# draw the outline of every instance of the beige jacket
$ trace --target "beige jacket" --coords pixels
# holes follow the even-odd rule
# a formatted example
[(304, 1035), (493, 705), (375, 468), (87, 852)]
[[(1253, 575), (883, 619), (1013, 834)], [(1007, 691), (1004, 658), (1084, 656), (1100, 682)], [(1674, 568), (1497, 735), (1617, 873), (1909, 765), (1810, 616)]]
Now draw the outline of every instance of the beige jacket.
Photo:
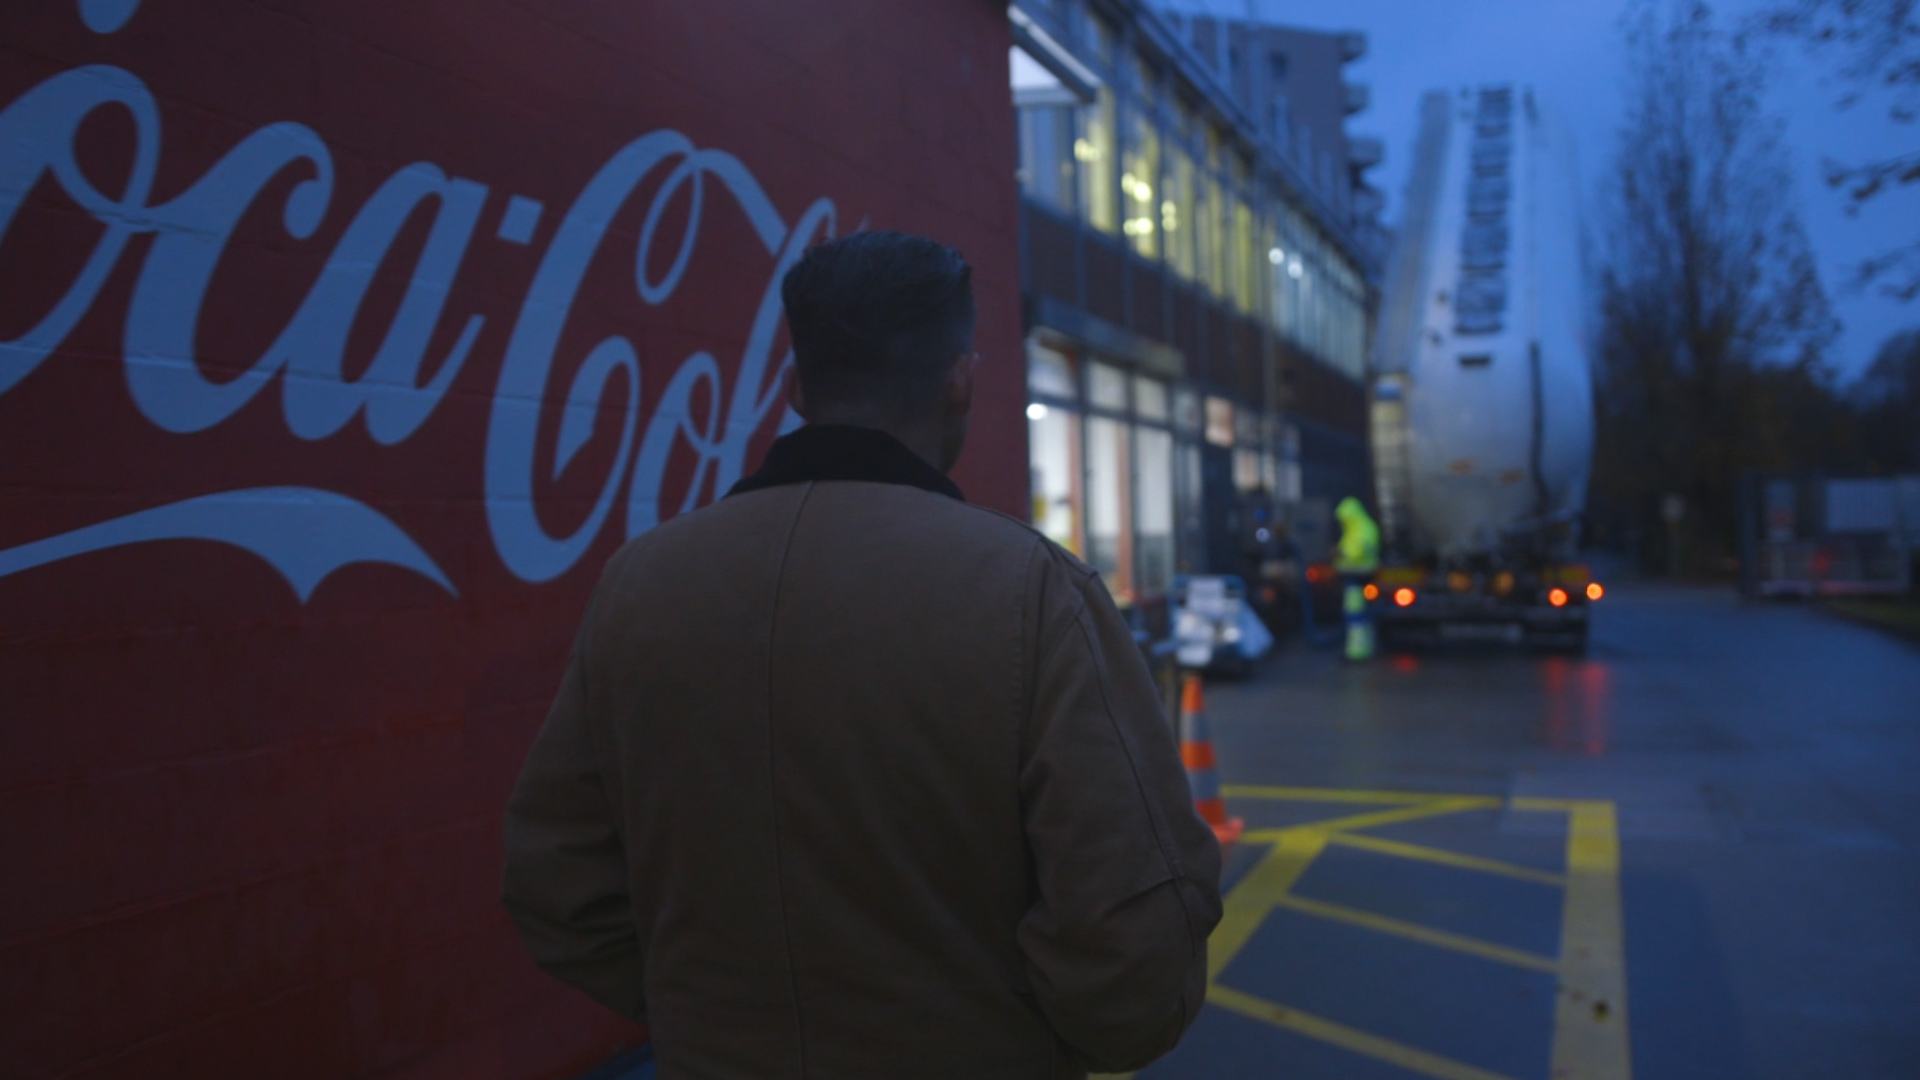
[(900, 482), (810, 481), (737, 494), (640, 536), (612, 558), (590, 606), (557, 699), (528, 759), (507, 813), (504, 901), (538, 964), (623, 1015), (649, 1023), (663, 1078), (1049, 1078), (1137, 1068), (1172, 1048), (1204, 1002), (1206, 937), (1219, 918), (1220, 850), (1192, 806), (1168, 725), (1131, 635), (1094, 572), (1019, 521)]

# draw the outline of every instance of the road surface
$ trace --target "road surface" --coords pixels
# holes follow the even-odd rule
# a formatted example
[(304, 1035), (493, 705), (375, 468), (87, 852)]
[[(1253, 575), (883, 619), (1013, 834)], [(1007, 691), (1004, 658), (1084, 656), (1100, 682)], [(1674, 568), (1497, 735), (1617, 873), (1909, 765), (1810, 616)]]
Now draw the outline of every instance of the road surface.
[(1488, 651), (1392, 657), (1360, 667), (1298, 645), (1270, 662), (1248, 683), (1210, 685), (1207, 706), (1231, 809), (1249, 829), (1228, 860), (1228, 916), (1210, 946), (1216, 973), (1207, 1008), (1179, 1050), (1140, 1074), (1143, 1080), (1210, 1077), (1676, 1080), (1920, 1077), (1920, 649), (1801, 606), (1750, 606), (1719, 590), (1623, 588), (1597, 606), (1591, 651), (1584, 659)]

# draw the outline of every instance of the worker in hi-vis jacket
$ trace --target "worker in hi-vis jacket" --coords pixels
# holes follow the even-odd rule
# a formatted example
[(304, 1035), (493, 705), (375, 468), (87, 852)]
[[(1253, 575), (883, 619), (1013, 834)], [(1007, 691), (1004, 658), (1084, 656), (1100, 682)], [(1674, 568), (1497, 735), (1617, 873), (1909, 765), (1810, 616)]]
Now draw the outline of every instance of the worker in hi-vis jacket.
[(1379, 565), (1380, 534), (1378, 528), (1358, 499), (1348, 496), (1338, 504), (1335, 513), (1343, 531), (1336, 548), (1335, 568), (1342, 577), (1345, 630), (1345, 658), (1352, 661), (1368, 660), (1373, 656), (1375, 648), (1374, 628), (1365, 589)]

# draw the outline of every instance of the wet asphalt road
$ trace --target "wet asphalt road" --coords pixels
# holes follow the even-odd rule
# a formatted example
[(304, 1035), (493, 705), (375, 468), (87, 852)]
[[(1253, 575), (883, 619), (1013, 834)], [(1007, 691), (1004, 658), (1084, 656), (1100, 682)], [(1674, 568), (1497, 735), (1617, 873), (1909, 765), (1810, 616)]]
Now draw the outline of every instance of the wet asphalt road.
[[(1622, 587), (1598, 606), (1586, 658), (1480, 651), (1390, 657), (1359, 667), (1299, 644), (1268, 661), (1249, 682), (1210, 684), (1207, 708), (1231, 808), (1253, 830), (1229, 859), (1228, 884), (1252, 912), (1204, 1014), (1183, 1046), (1142, 1077), (1409, 1077), (1717, 1080), (1721, 1078), (1920, 1078), (1920, 649), (1799, 605), (1745, 605), (1728, 591)], [(1603, 874), (1576, 873), (1567, 836), (1575, 815), (1540, 808), (1610, 805), (1590, 820), (1607, 822), (1616, 848), (1594, 847)], [(1328, 844), (1323, 830), (1291, 866), (1274, 854), (1287, 826), (1339, 818), (1355, 824)], [(1609, 955), (1624, 963), (1624, 988), (1580, 996), (1580, 979), (1608, 980)], [(1574, 952), (1588, 958), (1586, 975), (1567, 974)], [(1418, 803), (1427, 795), (1468, 796), (1467, 802)]]

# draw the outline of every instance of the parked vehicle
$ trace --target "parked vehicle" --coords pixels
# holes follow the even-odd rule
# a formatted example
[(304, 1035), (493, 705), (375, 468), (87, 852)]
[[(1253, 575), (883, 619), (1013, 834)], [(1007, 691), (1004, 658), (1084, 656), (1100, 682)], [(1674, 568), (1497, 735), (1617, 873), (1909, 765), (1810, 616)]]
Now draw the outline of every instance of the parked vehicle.
[(1914, 588), (1916, 550), (1920, 552), (1920, 475), (1876, 478), (1835, 478), (1812, 474), (1773, 476), (1749, 474), (1742, 484), (1740, 522), (1744, 592), (1752, 596), (1779, 596), (1902, 595)]
[(1581, 319), (1579, 234), (1571, 146), (1526, 87), (1491, 86), (1425, 96), (1404, 224), (1388, 274), (1376, 347), (1372, 415), (1378, 505), (1385, 555), (1372, 598), (1384, 642), (1468, 639), (1584, 647), (1590, 606), (1605, 590), (1574, 557), (1593, 450), (1592, 384)]

